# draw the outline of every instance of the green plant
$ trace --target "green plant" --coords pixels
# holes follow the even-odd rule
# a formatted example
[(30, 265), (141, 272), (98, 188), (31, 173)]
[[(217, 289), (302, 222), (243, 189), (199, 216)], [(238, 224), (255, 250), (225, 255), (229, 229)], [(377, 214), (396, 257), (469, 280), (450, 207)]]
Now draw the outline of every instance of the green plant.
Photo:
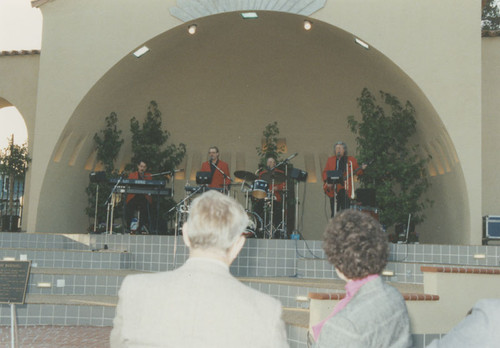
[(148, 171), (155, 172), (162, 172), (174, 170), (176, 166), (182, 162), (186, 152), (186, 146), (182, 142), (178, 145), (171, 144), (167, 145), (168, 138), (170, 137), (170, 133), (166, 130), (162, 129), (162, 115), (155, 101), (151, 101), (148, 107), (147, 115), (141, 126), (138, 120), (134, 116), (130, 122), (130, 127), (132, 134), (132, 150), (133, 154), (131, 163), (127, 165), (126, 169), (135, 171), (137, 162), (141, 160), (147, 161)]
[(264, 140), (261, 146), (256, 148), (258, 156), (260, 157), (259, 162), (259, 166), (266, 166), (266, 159), (271, 156), (275, 158), (279, 163), (280, 159), (280, 155), (284, 152), (284, 147), (279, 145), (278, 144), (278, 140), (279, 130), (278, 125), (276, 120), (275, 122), (267, 124), (263, 132), (263, 136)]
[(380, 90), (380, 98), (383, 104), (379, 106), (376, 99), (365, 87), (357, 100), (361, 113), (361, 121), (356, 120), (352, 115), (348, 117), (348, 124), (351, 130), (356, 136), (360, 161), (366, 163), (373, 159), (373, 163), (364, 171), (364, 175), (359, 178), (363, 187), (375, 189), (378, 208), (381, 210), (380, 217), (381, 223), (389, 227), (395, 224), (407, 223), (408, 215), (412, 214), (412, 220), (416, 225), (424, 220), (423, 210), (433, 204), (430, 200), (422, 198), (424, 194), (430, 185), (427, 175), (426, 166), (431, 157), (420, 158), (418, 154), (419, 145), (411, 145), (409, 141), (416, 131), (416, 110), (408, 100), (403, 106), (397, 98)]
[(118, 120), (116, 112), (111, 112), (109, 116), (106, 117), (105, 122), (106, 124), (104, 129), (94, 135), (94, 140), (97, 150), (97, 160), (102, 163), (107, 174), (111, 174), (114, 170), (114, 164), (124, 141), (121, 137), (122, 131), (117, 128), (117, 122)]
[[(132, 162), (126, 166), (126, 170), (136, 170), (138, 161), (142, 160), (146, 162), (148, 167), (148, 172), (154, 173), (173, 172), (182, 161), (186, 153), (186, 148), (185, 144), (181, 143), (179, 145), (167, 144), (170, 134), (167, 130), (163, 130), (162, 119), (162, 114), (155, 101), (151, 101), (148, 107), (147, 115), (141, 125), (137, 119), (133, 117), (130, 122), (130, 127), (132, 134)], [(160, 218), (167, 219), (165, 215), (175, 203), (174, 199), (160, 196), (160, 210), (164, 215)]]
[(486, 0), (482, 12), (482, 17), (481, 26), (482, 24), (481, 30), (500, 30), (500, 12), (497, 5), (495, 0)]
[[(116, 112), (111, 112), (105, 119), (105, 127), (100, 131), (94, 135), (94, 141), (97, 153), (96, 158), (103, 166), (107, 178), (118, 177), (119, 173), (115, 170), (114, 165), (122, 145), (124, 141), (121, 137), (122, 132), (117, 126), (118, 118)], [(97, 209), (97, 222), (103, 222), (106, 218), (106, 209), (104, 209), (107, 200), (111, 193), (113, 186), (107, 182), (98, 183), (90, 182), (85, 191), (88, 199), (88, 205), (85, 211), (88, 217), (94, 217), (96, 204), (96, 197), (97, 187), (99, 191), (97, 206), (102, 209)], [(121, 209), (115, 209), (115, 216), (119, 217), (121, 214)]]

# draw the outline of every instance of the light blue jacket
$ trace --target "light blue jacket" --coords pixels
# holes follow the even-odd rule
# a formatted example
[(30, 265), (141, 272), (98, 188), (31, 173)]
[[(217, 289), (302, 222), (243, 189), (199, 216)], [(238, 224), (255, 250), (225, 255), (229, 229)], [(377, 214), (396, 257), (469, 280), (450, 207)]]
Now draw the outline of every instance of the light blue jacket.
[(426, 348), (455, 348), (476, 347), (487, 348), (500, 347), (500, 299), (485, 299), (477, 302), (472, 309), (471, 314), (466, 317), (446, 335), (439, 340), (434, 340)]

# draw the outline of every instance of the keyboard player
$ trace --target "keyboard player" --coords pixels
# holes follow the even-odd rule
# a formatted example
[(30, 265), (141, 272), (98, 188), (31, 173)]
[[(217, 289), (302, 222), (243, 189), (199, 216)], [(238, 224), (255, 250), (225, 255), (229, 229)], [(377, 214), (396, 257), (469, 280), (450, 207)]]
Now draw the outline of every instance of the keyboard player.
[[(147, 231), (150, 225), (151, 218), (150, 213), (150, 208), (152, 203), (152, 199), (151, 195), (141, 194), (127, 194), (126, 203), (126, 216), (127, 226), (131, 229), (130, 233), (133, 234), (144, 230)], [(152, 180), (152, 176), (151, 173), (147, 172), (147, 163), (143, 160), (139, 160), (137, 163), (137, 170), (129, 174), (128, 179), (139, 180)], [(131, 222), (137, 210), (139, 212), (137, 230), (132, 230)], [(146, 229), (142, 228), (146, 226)]]

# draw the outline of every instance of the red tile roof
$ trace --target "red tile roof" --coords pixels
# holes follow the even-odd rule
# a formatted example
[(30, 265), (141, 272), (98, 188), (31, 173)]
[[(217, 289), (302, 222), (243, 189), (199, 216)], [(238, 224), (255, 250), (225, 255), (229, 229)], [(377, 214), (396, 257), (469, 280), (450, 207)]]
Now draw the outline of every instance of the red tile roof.
[(9, 51), (0, 51), (0, 56), (8, 56), (27, 55), (40, 55), (41, 51), (42, 50), (13, 50)]

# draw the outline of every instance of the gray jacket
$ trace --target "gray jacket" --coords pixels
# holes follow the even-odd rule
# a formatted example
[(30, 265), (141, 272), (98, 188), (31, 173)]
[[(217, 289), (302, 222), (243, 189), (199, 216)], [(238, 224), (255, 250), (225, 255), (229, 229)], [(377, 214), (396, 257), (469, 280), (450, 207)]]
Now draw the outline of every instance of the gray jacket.
[(404, 299), (398, 290), (383, 282), (381, 278), (377, 278), (362, 286), (345, 308), (328, 320), (323, 327), (316, 343), (315, 348), (348, 347), (399, 347), (412, 347), (410, 328), (410, 322)]

